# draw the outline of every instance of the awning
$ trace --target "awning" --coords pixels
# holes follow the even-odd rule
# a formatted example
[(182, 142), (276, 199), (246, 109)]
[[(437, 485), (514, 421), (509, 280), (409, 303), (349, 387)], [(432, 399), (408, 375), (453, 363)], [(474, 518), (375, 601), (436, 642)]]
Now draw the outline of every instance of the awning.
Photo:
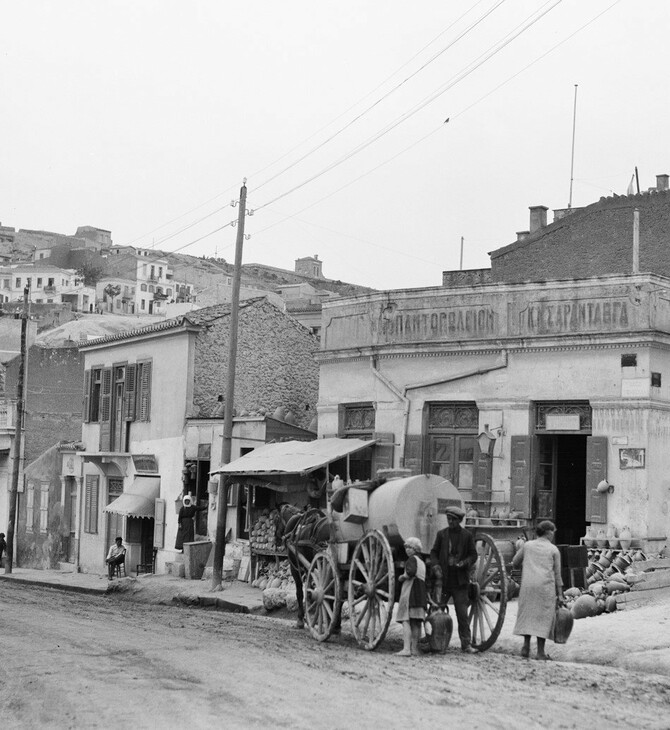
[(268, 444), (262, 446), (210, 473), (212, 474), (247, 475), (307, 474), (330, 463), (375, 444), (375, 440), (327, 438), (310, 441), (291, 441)]
[(155, 499), (160, 496), (160, 476), (137, 476), (130, 487), (116, 499), (104, 508), (106, 512), (121, 514), (131, 517), (148, 518), (154, 518)]

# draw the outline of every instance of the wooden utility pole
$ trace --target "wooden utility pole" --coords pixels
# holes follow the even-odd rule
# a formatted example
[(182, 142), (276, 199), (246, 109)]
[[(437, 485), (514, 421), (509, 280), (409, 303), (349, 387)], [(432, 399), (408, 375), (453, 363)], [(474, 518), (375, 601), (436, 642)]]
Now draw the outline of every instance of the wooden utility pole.
[(16, 417), (12, 469), (12, 477), (10, 489), (9, 514), (6, 539), (7, 549), (5, 571), (6, 575), (12, 573), (16, 517), (18, 494), (18, 488), (22, 447), (24, 400), (24, 383), (25, 367), (28, 312), (29, 286), (24, 287), (23, 305), (21, 317), (20, 358), (17, 388)]
[[(224, 420), (221, 464), (225, 465), (231, 461), (235, 376), (237, 349), (241, 269), (246, 209), (246, 179), (244, 179), (240, 192), (232, 297), (231, 309), (227, 371), (226, 393), (224, 405)], [(213, 565), (212, 590), (220, 590), (222, 586), (227, 521), (228, 479), (222, 473), (219, 478), (217, 501), (217, 518)]]

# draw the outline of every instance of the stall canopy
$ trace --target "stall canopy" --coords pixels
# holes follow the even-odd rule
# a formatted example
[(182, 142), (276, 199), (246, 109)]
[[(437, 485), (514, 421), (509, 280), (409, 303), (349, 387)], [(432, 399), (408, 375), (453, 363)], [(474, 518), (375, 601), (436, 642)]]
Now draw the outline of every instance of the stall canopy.
[(104, 508), (106, 512), (121, 514), (131, 517), (148, 518), (155, 518), (155, 499), (159, 498), (160, 492), (160, 476), (155, 476), (137, 476), (130, 487), (116, 499)]
[(308, 474), (331, 463), (374, 444), (375, 440), (327, 438), (310, 441), (289, 441), (264, 445), (210, 473), (212, 474), (243, 475), (271, 475)]

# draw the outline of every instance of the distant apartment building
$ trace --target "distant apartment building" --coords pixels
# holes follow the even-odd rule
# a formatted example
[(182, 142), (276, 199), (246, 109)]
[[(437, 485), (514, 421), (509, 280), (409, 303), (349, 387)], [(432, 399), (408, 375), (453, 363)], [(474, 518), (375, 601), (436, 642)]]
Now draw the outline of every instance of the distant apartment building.
[(95, 289), (84, 285), (74, 269), (64, 269), (41, 263), (7, 265), (0, 267), (0, 302), (14, 302), (23, 300), (25, 286), (29, 286), (29, 299), (33, 304), (69, 304), (73, 311), (93, 312), (95, 304)]
[(191, 285), (174, 280), (173, 273), (166, 258), (157, 258), (154, 250), (149, 257), (147, 250), (133, 248), (130, 252), (113, 249), (108, 264), (108, 275), (99, 281), (96, 289), (99, 310), (119, 313), (140, 314), (164, 314), (167, 302), (188, 302), (194, 300), (194, 293)]

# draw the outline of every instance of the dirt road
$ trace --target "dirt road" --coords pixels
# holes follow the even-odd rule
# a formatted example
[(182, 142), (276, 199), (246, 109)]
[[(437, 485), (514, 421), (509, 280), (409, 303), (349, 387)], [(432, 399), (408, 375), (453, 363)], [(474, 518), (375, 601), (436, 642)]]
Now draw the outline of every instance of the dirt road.
[(392, 655), (401, 647), (397, 638), (388, 639), (377, 652), (367, 653), (357, 648), (347, 631), (333, 643), (319, 644), (284, 620), (195, 609), (124, 602), (113, 596), (96, 597), (3, 583), (0, 587), (2, 665), (0, 669), (0, 715), (6, 728), (210, 728), (224, 725), (229, 728), (283, 727), (300, 728), (386, 728), (430, 726), (482, 728), (669, 727), (670, 678), (607, 668), (557, 662), (543, 663), (494, 654), (463, 656), (460, 652), (409, 659)]

